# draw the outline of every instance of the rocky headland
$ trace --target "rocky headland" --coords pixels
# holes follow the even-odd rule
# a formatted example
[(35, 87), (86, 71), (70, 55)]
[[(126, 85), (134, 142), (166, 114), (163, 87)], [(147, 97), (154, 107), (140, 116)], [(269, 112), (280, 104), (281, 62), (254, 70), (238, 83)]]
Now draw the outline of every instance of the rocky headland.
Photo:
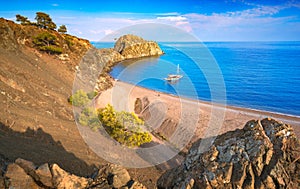
[(114, 50), (120, 53), (125, 59), (140, 58), (150, 56), (154, 56), (161, 55), (164, 53), (156, 42), (152, 41), (148, 41), (140, 37), (133, 35), (129, 34), (127, 35), (121, 36), (116, 42), (114, 46)]
[(148, 41), (140, 37), (130, 34), (122, 36), (115, 42), (114, 48), (106, 48), (97, 50), (99, 62), (100, 62), (104, 65), (102, 74), (100, 76), (97, 83), (98, 84), (97, 89), (100, 91), (102, 91), (112, 87), (112, 79), (108, 73), (114, 65), (124, 60), (140, 58), (152, 56), (160, 56), (164, 53), (156, 42), (152, 41)]

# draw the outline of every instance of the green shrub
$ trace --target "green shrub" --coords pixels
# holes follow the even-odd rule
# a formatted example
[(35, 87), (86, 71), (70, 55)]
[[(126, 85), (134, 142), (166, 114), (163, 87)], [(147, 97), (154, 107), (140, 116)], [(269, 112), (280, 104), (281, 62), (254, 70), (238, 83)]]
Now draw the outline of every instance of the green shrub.
[(65, 41), (69, 48), (70, 48), (74, 45), (73, 38), (70, 36), (66, 35), (65, 37)]
[(89, 99), (87, 93), (80, 89), (81, 90), (76, 91), (72, 96), (70, 96), (68, 100), (69, 102), (70, 103), (75, 106), (79, 107), (83, 107), (84, 106), (89, 102), (91, 101)]
[(48, 32), (42, 32), (33, 38), (33, 42), (38, 49), (42, 51), (44, 51), (51, 54), (61, 54), (62, 52), (62, 48), (58, 46), (57, 41), (57, 40), (56, 36)]
[(101, 125), (99, 120), (98, 117), (97, 113), (94, 108), (89, 107), (84, 109), (83, 109), (78, 120), (81, 125), (85, 126), (89, 126), (92, 130), (96, 131)]
[(16, 20), (17, 22), (21, 22), (21, 25), (32, 25), (32, 24), (28, 19), (28, 18), (19, 14), (16, 15)]
[(99, 119), (110, 136), (120, 143), (130, 147), (139, 146), (142, 144), (146, 143), (151, 142), (152, 138), (150, 134), (148, 132), (142, 131), (142, 127), (144, 126), (144, 122), (133, 113), (125, 112), (126, 111), (116, 112), (111, 105), (107, 105), (105, 108), (101, 109), (98, 110), (98, 113)]
[(116, 115), (117, 121), (121, 123), (125, 128), (130, 130), (133, 131), (140, 132), (140, 127), (143, 126), (144, 126), (144, 121), (137, 117), (136, 114), (123, 111), (119, 112), (116, 112)]
[(57, 31), (60, 33), (65, 34), (67, 31), (67, 29), (65, 25), (61, 25), (58, 29)]
[(49, 52), (47, 53), (54, 54), (61, 54), (62, 52), (62, 48), (54, 46), (45, 46), (38, 48), (42, 51)]
[(97, 91), (94, 91), (87, 93), (88, 98), (91, 100), (96, 96), (98, 95), (98, 92)]
[(56, 40), (57, 40), (56, 36), (48, 32), (44, 32), (40, 33), (36, 36), (33, 39), (33, 43), (38, 46), (45, 46), (56, 45)]

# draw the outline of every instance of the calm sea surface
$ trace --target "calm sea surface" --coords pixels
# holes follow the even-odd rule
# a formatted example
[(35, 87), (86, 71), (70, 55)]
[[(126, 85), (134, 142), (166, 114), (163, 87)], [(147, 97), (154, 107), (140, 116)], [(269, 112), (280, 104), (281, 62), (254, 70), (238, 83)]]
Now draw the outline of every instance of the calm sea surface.
[[(145, 58), (133, 61), (125, 61), (120, 63), (112, 70), (111, 74), (113, 77), (123, 81), (159, 91), (200, 100), (211, 101), (230, 105), (293, 115), (300, 116), (300, 42), (225, 42), (187, 43), (177, 43), (158, 43), (166, 54), (158, 57)], [(184, 77), (176, 83), (168, 83), (164, 79), (169, 73), (176, 73), (176, 69), (178, 64), (180, 65), (180, 72)], [(102, 48), (113, 47), (113, 43), (93, 43), (98, 48)]]

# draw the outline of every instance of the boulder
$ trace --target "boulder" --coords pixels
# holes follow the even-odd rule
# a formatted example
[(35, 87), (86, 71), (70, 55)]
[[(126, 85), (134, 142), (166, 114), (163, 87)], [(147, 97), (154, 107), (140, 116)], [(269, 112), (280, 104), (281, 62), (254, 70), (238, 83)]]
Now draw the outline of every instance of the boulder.
[(27, 174), (20, 166), (15, 163), (8, 165), (7, 170), (5, 176), (8, 180), (8, 188), (22, 189), (27, 188), (33, 189), (37, 189), (42, 188), (38, 186), (33, 179), (33, 178), (28, 175)]
[(107, 165), (101, 167), (93, 180), (94, 181), (89, 184), (88, 188), (107, 189), (116, 188), (139, 189), (146, 189), (146, 187), (142, 185), (142, 184), (131, 179), (130, 175), (126, 169), (118, 165), (111, 164), (107, 164)]
[(15, 160), (15, 163), (21, 167), (26, 173), (35, 179), (39, 179), (38, 178), (35, 172), (36, 167), (33, 162), (31, 162), (27, 160), (21, 159), (23, 158), (19, 158)]
[(120, 188), (127, 185), (131, 179), (129, 174), (127, 170), (124, 168), (120, 166), (111, 164), (108, 168), (109, 176), (111, 183), (111, 185), (115, 188)]
[(55, 188), (60, 189), (72, 188), (81, 189), (86, 188), (88, 184), (88, 179), (86, 178), (75, 176), (77, 175), (70, 174), (62, 169), (56, 164), (53, 164), (51, 168), (51, 172), (53, 176), (53, 183)]
[(160, 177), (157, 183), (159, 189), (166, 188), (229, 188), (300, 188), (300, 183), (299, 179), (300, 175), (300, 144), (291, 126), (284, 124), (272, 119), (257, 120), (253, 120), (248, 122), (243, 129), (239, 129), (234, 131), (228, 132), (217, 137), (207, 151), (204, 151), (200, 148), (201, 140), (194, 143), (187, 156), (184, 162), (177, 168), (170, 170)]
[(35, 171), (36, 174), (38, 178), (38, 181), (42, 183), (45, 186), (52, 188), (54, 187), (52, 180), (52, 176), (48, 163), (46, 163), (38, 167)]
[(48, 163), (46, 163), (38, 167), (35, 166), (34, 163), (30, 162), (30, 161), (19, 158), (14, 162), (18, 165), (25, 171), (27, 175), (32, 177), (33, 178), (35, 182), (39, 183), (44, 186), (51, 188), (53, 188), (52, 177), (51, 171), (50, 171)]

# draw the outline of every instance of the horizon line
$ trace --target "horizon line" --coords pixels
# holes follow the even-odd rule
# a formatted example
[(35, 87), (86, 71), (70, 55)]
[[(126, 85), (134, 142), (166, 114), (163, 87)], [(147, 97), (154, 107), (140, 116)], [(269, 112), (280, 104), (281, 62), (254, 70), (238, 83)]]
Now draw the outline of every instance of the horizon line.
[[(156, 41), (154, 40), (155, 42), (166, 43), (174, 43), (172, 42), (181, 43), (198, 42), (205, 42), (203, 43), (208, 42), (300, 42), (300, 40), (220, 40), (212, 41), (214, 40), (197, 41), (158, 41), (160, 40)], [(92, 43), (113, 43), (117, 41), (118, 40), (110, 41), (98, 41), (88, 40)]]

